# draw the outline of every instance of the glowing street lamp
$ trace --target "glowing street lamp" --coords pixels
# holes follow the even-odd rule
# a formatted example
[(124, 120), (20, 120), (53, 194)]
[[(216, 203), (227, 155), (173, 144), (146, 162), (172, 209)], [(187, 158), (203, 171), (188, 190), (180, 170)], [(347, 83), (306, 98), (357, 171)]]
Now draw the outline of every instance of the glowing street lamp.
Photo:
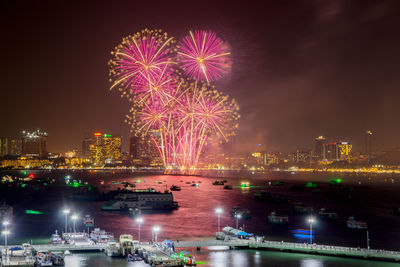
[(71, 218), (73, 221), (73, 228), (75, 234), (76, 232), (76, 228), (75, 227), (76, 219), (79, 217), (77, 215), (73, 215)]
[(162, 229), (158, 226), (154, 226), (153, 229), (154, 241), (157, 242), (158, 232)]
[(312, 217), (310, 217), (309, 216), (308, 221), (310, 225), (310, 244), (312, 244), (313, 235), (312, 232), (312, 225), (315, 221), (316, 220)]
[(2, 232), (4, 236), (5, 240), (5, 247), (7, 247), (7, 237), (10, 232), (7, 230), (7, 225), (8, 227), (9, 223), (8, 221), (4, 221), (3, 223), (4, 227), (4, 231)]
[(139, 227), (139, 231), (138, 240), (140, 244), (141, 234), (141, 225), (143, 222), (143, 218), (141, 217), (137, 218), (136, 219), (137, 224), (138, 222)]
[(235, 215), (236, 219), (236, 229), (238, 229), (238, 222), (241, 217), (241, 214), (237, 214)]
[(216, 208), (215, 212), (217, 213), (218, 230), (219, 233), (220, 231), (220, 215), (223, 211), (223, 209), (221, 208)]
[(68, 229), (67, 231), (68, 221), (68, 215), (70, 212), (70, 210), (66, 209), (64, 209), (63, 212), (65, 215), (65, 233), (67, 233)]

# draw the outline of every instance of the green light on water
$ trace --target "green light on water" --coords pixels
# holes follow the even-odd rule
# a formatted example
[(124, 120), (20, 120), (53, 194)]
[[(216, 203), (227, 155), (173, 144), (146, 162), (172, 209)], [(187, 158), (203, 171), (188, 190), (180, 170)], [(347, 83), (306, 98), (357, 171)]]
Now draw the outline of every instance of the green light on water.
[(137, 179), (136, 182), (136, 183), (140, 183), (141, 181), (141, 179)]
[(314, 188), (318, 187), (318, 184), (313, 183), (311, 182), (307, 182), (305, 186), (308, 188)]
[(25, 171), (22, 173), (25, 175), (27, 175), (27, 172)]
[(201, 261), (196, 261), (196, 264), (199, 265), (207, 265), (210, 263)]
[(43, 212), (32, 210), (25, 210), (26, 215), (27, 214), (31, 214), (38, 215), (45, 214)]

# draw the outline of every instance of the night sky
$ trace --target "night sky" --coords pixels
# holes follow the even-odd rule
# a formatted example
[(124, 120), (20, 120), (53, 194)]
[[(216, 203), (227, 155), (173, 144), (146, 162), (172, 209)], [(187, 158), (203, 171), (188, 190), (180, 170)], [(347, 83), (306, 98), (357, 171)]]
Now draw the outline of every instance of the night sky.
[(298, 148), (313, 147), (313, 138), (322, 134), (333, 140), (339, 139), (353, 143), (353, 149), (363, 151), (364, 131), (370, 129), (374, 132), (373, 150), (389, 149), (400, 146), (400, 1), (268, 1), (261, 6), (262, 1), (217, 1), (145, 1), (2, 1), (0, 6), (1, 18), (1, 45), (0, 136), (16, 136), (24, 129), (41, 128), (49, 133), (48, 148), (50, 152), (61, 152), (80, 147), (84, 134), (98, 130), (127, 137), (130, 128), (123, 122), (130, 105), (115, 91), (109, 91), (107, 62), (110, 58), (110, 53), (123, 37), (146, 28), (160, 28), (179, 39), (190, 30), (211, 29), (231, 45), (233, 61), (232, 72), (217, 84), (220, 89), (237, 99), (241, 109), (240, 129), (231, 147), (236, 151), (249, 151), (254, 149), (256, 143), (262, 143), (265, 150), (293, 151)]

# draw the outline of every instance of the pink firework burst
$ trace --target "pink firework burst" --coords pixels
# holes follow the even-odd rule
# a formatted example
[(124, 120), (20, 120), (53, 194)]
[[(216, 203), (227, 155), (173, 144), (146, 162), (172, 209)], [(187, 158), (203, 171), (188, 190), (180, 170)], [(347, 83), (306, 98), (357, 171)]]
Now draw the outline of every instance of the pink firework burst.
[(219, 79), (230, 69), (231, 61), (229, 57), (230, 53), (226, 44), (211, 31), (195, 31), (195, 33), (190, 31), (188, 36), (184, 37), (180, 43), (180, 47), (178, 51), (178, 60), (182, 68), (190, 78), (208, 82)]
[(160, 30), (148, 30), (146, 29), (139, 32), (134, 35), (123, 38), (123, 41), (112, 53), (114, 57), (109, 63), (111, 67), (110, 75), (113, 83), (110, 89), (116, 86), (118, 86), (129, 93), (134, 93), (135, 89), (139, 88), (146, 81), (151, 80), (153, 81), (159, 79), (160, 75), (165, 75), (165, 71), (170, 72), (170, 69), (165, 67), (172, 63), (171, 54), (173, 50), (170, 45), (174, 42), (172, 37), (170, 38)]

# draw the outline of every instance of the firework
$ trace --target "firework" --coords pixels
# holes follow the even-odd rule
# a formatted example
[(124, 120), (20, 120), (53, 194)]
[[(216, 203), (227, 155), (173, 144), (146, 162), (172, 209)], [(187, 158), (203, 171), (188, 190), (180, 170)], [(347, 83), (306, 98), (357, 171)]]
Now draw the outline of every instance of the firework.
[(120, 45), (118, 45), (112, 53), (113, 59), (109, 61), (110, 69), (110, 80), (113, 85), (109, 88), (119, 87), (119, 90), (123, 92), (123, 95), (132, 93), (136, 90), (141, 90), (144, 83), (150, 83), (150, 81), (157, 81), (161, 75), (166, 75), (166, 72), (170, 73), (168, 65), (174, 63), (171, 54), (174, 52), (171, 46), (174, 42), (173, 38), (164, 33), (160, 30), (150, 30), (146, 29), (131, 36), (125, 37)]
[[(166, 169), (190, 169), (196, 167), (204, 147), (208, 141), (215, 138), (221, 141), (227, 141), (235, 132), (238, 126), (238, 106), (234, 100), (212, 88), (208, 83), (221, 77), (229, 66), (229, 55), (223, 42), (211, 32), (201, 31), (192, 33), (182, 41), (179, 49), (174, 47), (174, 41), (160, 30), (144, 30), (132, 36), (126, 37), (113, 53), (113, 58), (110, 63), (111, 88), (118, 87), (121, 92), (122, 96), (127, 96), (132, 103), (129, 115), (125, 119), (131, 126), (137, 136), (147, 136), (151, 138), (161, 157)], [(173, 67), (177, 57), (186, 75), (195, 81), (190, 82)], [(201, 82), (203, 79), (207, 84)]]
[(194, 34), (191, 30), (188, 36), (184, 37), (180, 43), (180, 47), (178, 53), (178, 60), (182, 68), (187, 75), (193, 79), (210, 82), (221, 78), (230, 68), (230, 59), (229, 57), (230, 53), (227, 46), (221, 39), (217, 37), (215, 33), (210, 31), (195, 31)]

